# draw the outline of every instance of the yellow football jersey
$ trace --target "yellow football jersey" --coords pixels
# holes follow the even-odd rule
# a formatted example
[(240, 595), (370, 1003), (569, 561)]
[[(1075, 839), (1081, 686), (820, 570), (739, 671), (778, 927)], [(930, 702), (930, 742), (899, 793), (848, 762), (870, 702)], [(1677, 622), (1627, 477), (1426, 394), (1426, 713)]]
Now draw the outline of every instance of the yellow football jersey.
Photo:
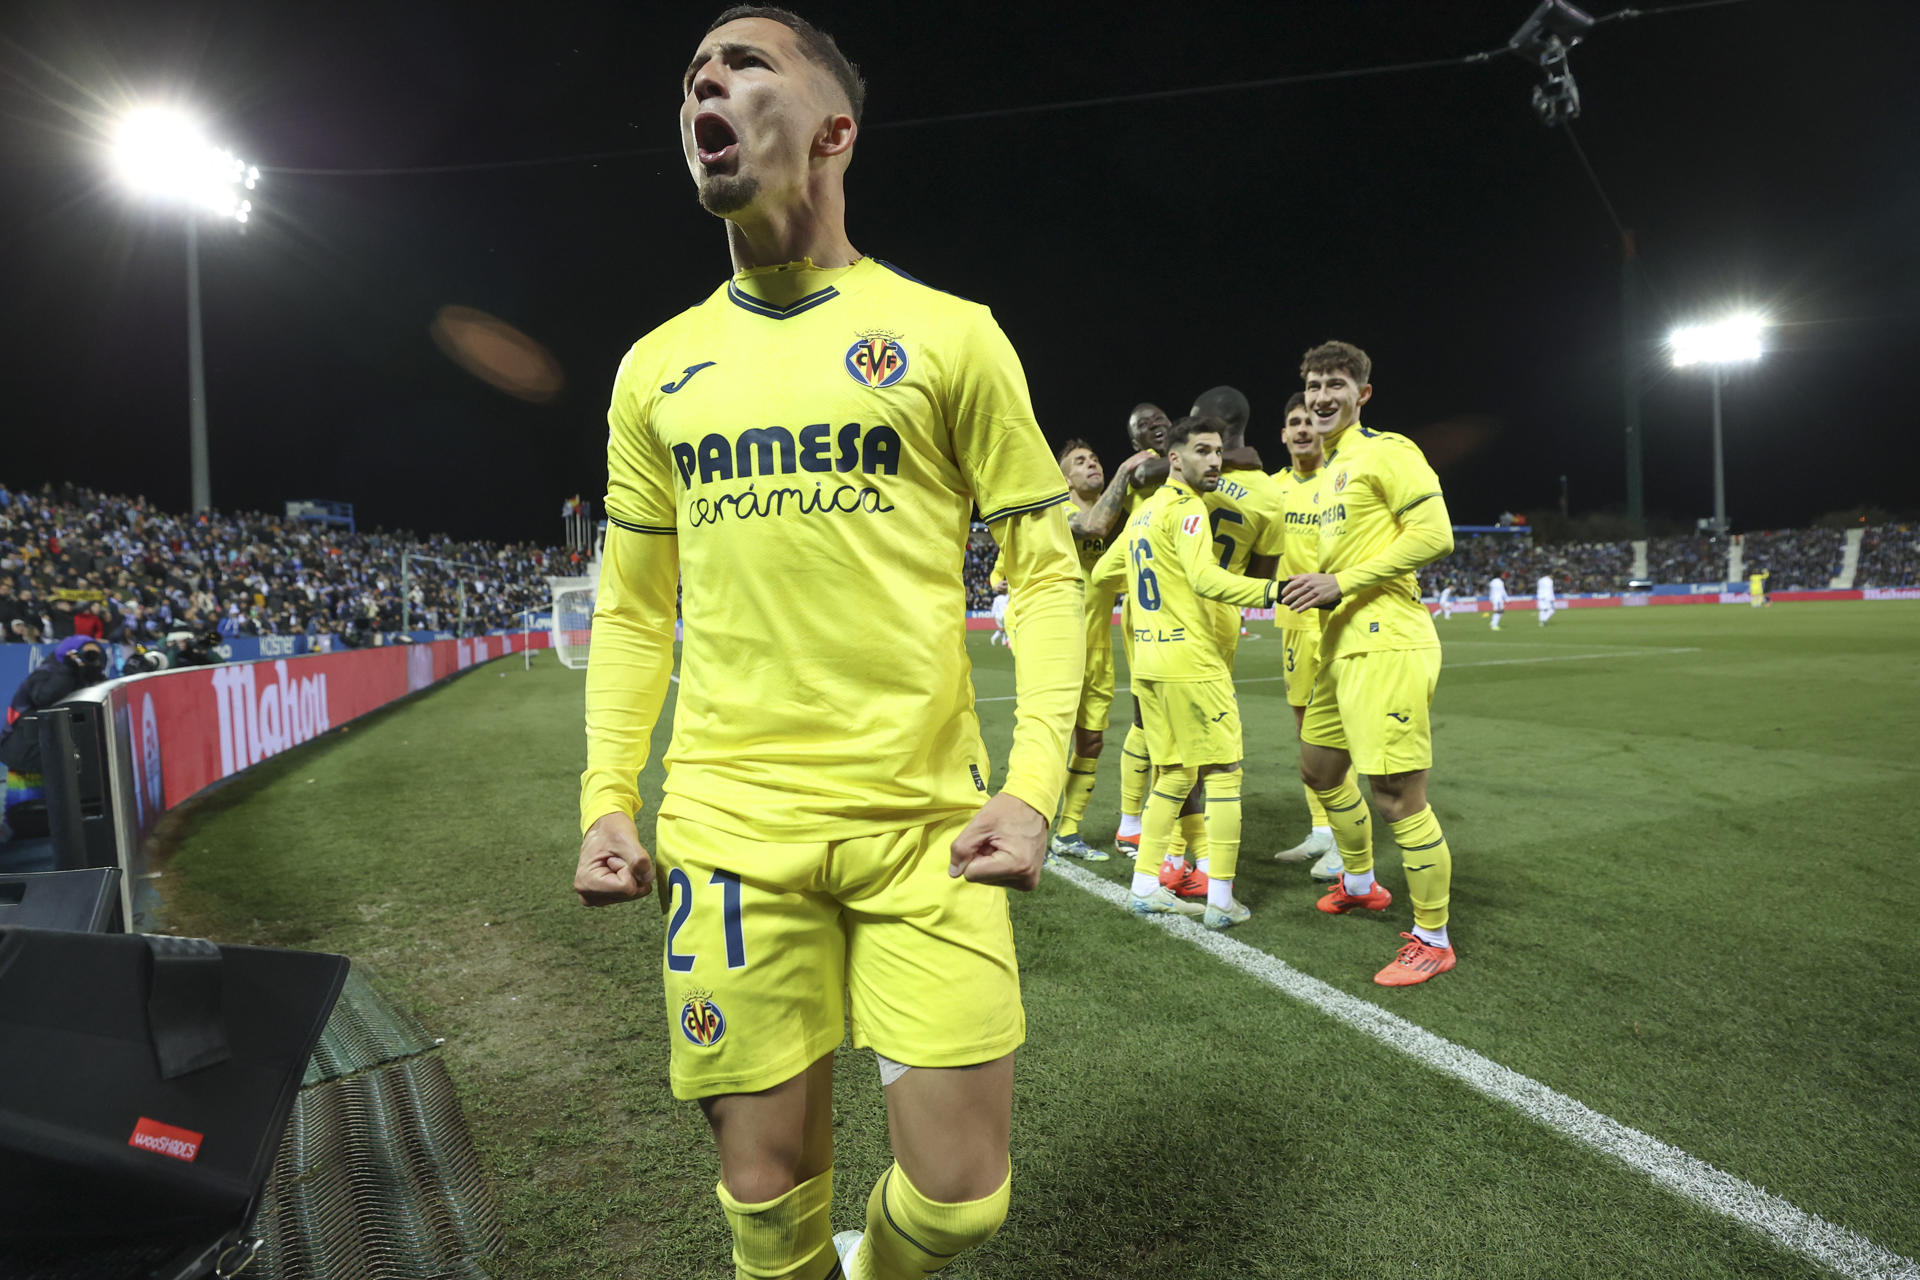
[[(1399, 535), (1401, 515), (1423, 502), (1441, 495), (1439, 480), (1417, 445), (1402, 435), (1369, 430), (1357, 422), (1326, 442), (1327, 456), (1318, 490), (1320, 571), (1334, 574), (1361, 565), (1382, 552)], [(1371, 651), (1438, 647), (1438, 638), (1414, 574), (1408, 573), (1343, 598), (1324, 618), (1320, 657), (1323, 663), (1348, 654)]]
[[(1283, 533), (1279, 572), (1281, 578), (1319, 571), (1319, 514), (1318, 501), (1320, 470), (1301, 474), (1289, 465), (1272, 476), (1281, 496)], [(1276, 605), (1275, 625), (1284, 630), (1320, 630), (1325, 615), (1320, 609), (1300, 612)]]
[[(1160, 479), (1145, 487), (1130, 487), (1126, 497), (1125, 512), (1121, 528), (1109, 545), (1109, 549), (1125, 546), (1127, 529), (1149, 500), (1164, 487), (1165, 479)], [(1121, 618), (1122, 648), (1129, 662), (1130, 678), (1133, 659), (1133, 645), (1132, 580), (1130, 574), (1121, 599)]]
[[(1283, 494), (1273, 478), (1256, 469), (1235, 469), (1222, 472), (1217, 490), (1202, 496), (1208, 512), (1217, 564), (1232, 574), (1245, 575), (1254, 555), (1278, 557), (1281, 553), (1283, 532), (1282, 510)], [(1217, 601), (1206, 602), (1225, 645), (1224, 651), (1230, 659), (1241, 627), (1240, 608)]]
[[(1050, 581), (1075, 576), (1066, 531), (1066, 485), (1035, 421), (1019, 358), (985, 307), (928, 287), (873, 258), (827, 271), (803, 263), (742, 273), (635, 344), (620, 366), (611, 403), (607, 516), (621, 559), (643, 559), (647, 534), (677, 534), (685, 638), (662, 813), (772, 840), (839, 838), (921, 824), (982, 803), (990, 764), (976, 721), (965, 640), (964, 550), (974, 509), (987, 524), (1057, 506), (1057, 565), (1043, 560)], [(636, 806), (634, 726), (596, 733), (590, 696), (588, 773), (583, 781), (583, 816)]]
[(1244, 576), (1252, 556), (1276, 556), (1282, 555), (1284, 494), (1273, 477), (1256, 469), (1238, 469), (1222, 472), (1217, 490), (1204, 495), (1217, 563), (1231, 573)]
[(1216, 562), (1206, 503), (1182, 482), (1170, 480), (1136, 514), (1127, 526), (1127, 552), (1130, 589), (1133, 673), (1143, 679), (1170, 683), (1230, 677), (1206, 604), (1217, 599), (1229, 605), (1261, 607), (1271, 604), (1278, 590), (1275, 581), (1233, 575)]

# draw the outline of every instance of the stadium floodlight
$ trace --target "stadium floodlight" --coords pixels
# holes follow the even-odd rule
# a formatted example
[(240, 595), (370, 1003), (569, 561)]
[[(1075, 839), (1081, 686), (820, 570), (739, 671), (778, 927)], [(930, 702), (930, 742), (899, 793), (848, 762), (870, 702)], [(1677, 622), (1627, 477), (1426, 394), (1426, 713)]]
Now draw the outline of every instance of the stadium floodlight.
[(1674, 331), (1668, 340), (1674, 367), (1688, 367), (1698, 364), (1720, 366), (1757, 360), (1762, 354), (1762, 336), (1766, 320), (1756, 314), (1740, 313), (1709, 323), (1686, 326)]
[(1705, 365), (1711, 373), (1712, 397), (1714, 504), (1713, 531), (1723, 535), (1728, 531), (1725, 494), (1724, 455), (1721, 400), (1726, 368), (1758, 360), (1763, 352), (1762, 334), (1766, 326), (1765, 317), (1742, 311), (1713, 322), (1686, 326), (1675, 330), (1668, 339), (1672, 363), (1677, 369)]
[(252, 203), (244, 194), (257, 186), (260, 170), (210, 142), (196, 120), (184, 111), (147, 107), (130, 113), (119, 123), (112, 150), (114, 170), (125, 185), (145, 196), (184, 206), (187, 253), (187, 285), (189, 324), (189, 361), (190, 455), (193, 511), (197, 514), (210, 508), (210, 483), (205, 405), (196, 220), (203, 214), (244, 226), (252, 213)]
[(113, 150), (114, 166), (122, 181), (141, 194), (184, 204), (190, 209), (245, 223), (251, 214), (251, 203), (242, 193), (256, 188), (260, 170), (208, 141), (198, 122), (182, 111), (149, 107), (129, 114), (118, 126)]

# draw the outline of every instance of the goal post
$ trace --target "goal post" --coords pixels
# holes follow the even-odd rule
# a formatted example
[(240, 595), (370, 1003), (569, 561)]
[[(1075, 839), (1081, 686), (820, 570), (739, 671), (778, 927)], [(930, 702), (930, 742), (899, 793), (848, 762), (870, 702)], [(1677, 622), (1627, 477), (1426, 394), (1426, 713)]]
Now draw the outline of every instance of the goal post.
[(579, 670), (587, 667), (596, 590), (593, 578), (549, 578), (552, 597), (551, 645), (562, 664), (571, 669)]

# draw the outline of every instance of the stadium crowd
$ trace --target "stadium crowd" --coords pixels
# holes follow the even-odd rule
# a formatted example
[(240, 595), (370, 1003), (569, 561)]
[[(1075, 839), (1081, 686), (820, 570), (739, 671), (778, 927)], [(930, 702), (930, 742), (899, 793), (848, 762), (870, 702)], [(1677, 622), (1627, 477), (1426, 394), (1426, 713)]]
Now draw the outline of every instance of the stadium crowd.
[[(1422, 573), (1422, 586), (1431, 597), (1450, 586), (1460, 599), (1483, 596), (1490, 577), (1505, 571), (1510, 589), (1530, 595), (1537, 578), (1549, 574), (1561, 594), (1608, 594), (1623, 591), (1632, 577), (1633, 553), (1631, 541), (1537, 542), (1531, 535), (1502, 533), (1458, 537), (1454, 552)], [(1832, 528), (1757, 531), (1744, 535), (1744, 572), (1767, 571), (1769, 591), (1825, 590), (1841, 571), (1846, 534)], [(1648, 578), (1658, 584), (1717, 583), (1727, 579), (1728, 539), (1706, 533), (1650, 538), (1648, 550)], [(1855, 587), (1920, 586), (1920, 531), (1909, 525), (1879, 525), (1865, 530)], [(966, 554), (967, 607), (977, 612), (991, 608), (988, 574), (996, 552), (989, 536), (977, 530)]]
[(1920, 587), (1920, 532), (1914, 525), (1889, 525), (1871, 526), (1865, 531), (1856, 578), (1857, 585), (1877, 587)]
[[(1745, 535), (1743, 555), (1746, 573), (1767, 571), (1769, 591), (1825, 590), (1840, 572), (1844, 557), (1845, 535), (1837, 529), (1815, 529), (1752, 532)], [(1868, 585), (1863, 577), (1856, 585)]]
[(1483, 595), (1493, 575), (1505, 571), (1510, 589), (1530, 594), (1539, 576), (1552, 575), (1557, 591), (1572, 594), (1619, 592), (1630, 576), (1633, 556), (1630, 544), (1622, 542), (1579, 542), (1536, 544), (1532, 537), (1503, 534), (1458, 537), (1452, 554), (1428, 567), (1422, 576), (1422, 587), (1434, 596), (1449, 585), (1460, 598)]
[[(549, 606), (546, 576), (578, 572), (564, 549), (416, 537), (405, 531), (356, 532), (257, 512), (211, 512), (193, 518), (158, 511), (145, 498), (110, 495), (67, 483), (25, 493), (0, 484), (0, 637), (12, 642), (52, 643), (77, 634), (125, 644), (156, 644), (179, 632), (233, 636), (288, 635), (331, 636), (352, 647), (401, 630), (403, 618), (414, 628), (475, 634), (516, 626), (523, 611)], [(406, 579), (411, 605), (403, 612), (402, 552), (414, 554)]]
[(1648, 540), (1647, 559), (1650, 580), (1661, 584), (1725, 581), (1728, 561), (1727, 541), (1719, 536), (1700, 534), (1654, 537)]

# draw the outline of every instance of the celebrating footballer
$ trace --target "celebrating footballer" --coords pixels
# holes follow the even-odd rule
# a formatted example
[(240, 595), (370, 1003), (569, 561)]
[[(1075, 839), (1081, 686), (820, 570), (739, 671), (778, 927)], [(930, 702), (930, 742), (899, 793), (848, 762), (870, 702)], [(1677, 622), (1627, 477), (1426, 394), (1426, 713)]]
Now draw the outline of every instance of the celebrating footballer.
[[(683, 77), (680, 143), (702, 207), (725, 220), (733, 273), (705, 300), (639, 339), (620, 365), (609, 411), (607, 534), (586, 695), (588, 758), (579, 801), (583, 839), (573, 888), (589, 907), (661, 892), (667, 916), (663, 961), (672, 1091), (703, 1106), (719, 1153), (718, 1202), (731, 1227), (736, 1275), (804, 1279), (921, 1277), (995, 1234), (1009, 1206), (1013, 1054), (1025, 1034), (1006, 891), (1038, 884), (1086, 670), (1081, 570), (1069, 531), (1066, 483), (1035, 421), (1019, 359), (986, 308), (929, 287), (853, 247), (846, 230), (844, 180), (859, 134), (865, 85), (832, 38), (786, 10), (746, 6), (723, 12), (699, 41)], [(994, 795), (969, 684), (962, 563), (975, 509), (998, 540), (1019, 614), (1018, 721), (1004, 779)], [(876, 1054), (895, 1162), (872, 1181), (863, 1233), (832, 1233), (832, 1058), (851, 1021), (853, 1043)], [(666, 779), (651, 851), (639, 840), (637, 776), (646, 762), (672, 668), (677, 587), (686, 631)]]

